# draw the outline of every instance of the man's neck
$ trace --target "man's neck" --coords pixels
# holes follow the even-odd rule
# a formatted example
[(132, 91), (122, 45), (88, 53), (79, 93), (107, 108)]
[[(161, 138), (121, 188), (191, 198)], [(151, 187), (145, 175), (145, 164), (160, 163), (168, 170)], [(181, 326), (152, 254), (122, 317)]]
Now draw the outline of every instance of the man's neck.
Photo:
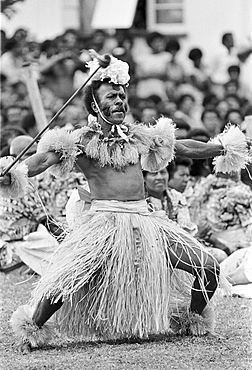
[(101, 126), (103, 133), (105, 137), (109, 135), (114, 125), (119, 126), (119, 124), (113, 124), (111, 121), (111, 124), (108, 123), (101, 118), (99, 119), (98, 120), (98, 121)]
[(102, 130), (103, 133), (105, 137), (108, 136), (111, 131), (112, 127), (113, 126), (109, 124), (103, 120), (99, 120), (101, 121), (99, 122), (101, 126)]

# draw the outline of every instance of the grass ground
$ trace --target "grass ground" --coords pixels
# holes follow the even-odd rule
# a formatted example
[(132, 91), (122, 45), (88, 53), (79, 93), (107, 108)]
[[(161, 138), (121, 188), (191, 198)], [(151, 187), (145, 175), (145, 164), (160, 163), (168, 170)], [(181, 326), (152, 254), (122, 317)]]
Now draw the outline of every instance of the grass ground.
[(164, 341), (158, 341), (141, 343), (113, 345), (105, 344), (94, 344), (79, 342), (56, 341), (46, 347), (34, 351), (27, 355), (19, 354), (15, 348), (14, 339), (8, 321), (12, 313), (20, 304), (24, 304), (29, 297), (32, 285), (36, 281), (34, 277), (27, 281), (27, 277), (21, 276), (19, 270), (6, 275), (0, 274), (1, 313), (0, 320), (0, 370), (108, 370), (112, 369), (121, 370), (138, 370), (142, 369), (157, 370), (246, 370), (252, 369), (252, 300), (239, 298), (224, 297), (220, 298), (216, 310), (216, 317), (217, 321), (216, 332), (223, 338), (203, 337), (172, 337)]

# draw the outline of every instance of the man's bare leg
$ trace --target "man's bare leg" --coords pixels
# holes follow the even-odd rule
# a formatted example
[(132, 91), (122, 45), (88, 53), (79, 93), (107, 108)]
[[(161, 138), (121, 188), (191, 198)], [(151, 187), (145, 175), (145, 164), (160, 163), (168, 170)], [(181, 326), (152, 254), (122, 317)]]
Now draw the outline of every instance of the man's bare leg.
[[(185, 271), (195, 276), (195, 280), (193, 284), (192, 291), (190, 310), (200, 315), (204, 309), (207, 304), (207, 301), (211, 299), (218, 285), (218, 279), (220, 270), (218, 262), (210, 255), (208, 253), (196, 246), (192, 246), (192, 250), (186, 249), (178, 243), (178, 244), (171, 246), (171, 250), (169, 254), (171, 262), (174, 268), (180, 269)], [(205, 289), (205, 295), (202, 290), (202, 286), (199, 281), (200, 277), (203, 281)]]
[(169, 251), (170, 260), (173, 267), (187, 272), (195, 276), (195, 278), (191, 292), (191, 303), (188, 313), (174, 314), (171, 319), (171, 328), (175, 333), (199, 335), (203, 335), (209, 333), (214, 336), (214, 316), (212, 308), (210, 307), (205, 310), (208, 302), (213, 295), (218, 285), (220, 271), (218, 262), (209, 254), (195, 245), (191, 248), (185, 248), (180, 244), (174, 244)]
[[(64, 304), (61, 300), (56, 303), (51, 303), (51, 299), (45, 298), (43, 300), (39, 302), (32, 317), (33, 322), (40, 328), (44, 325), (44, 323)], [(18, 350), (24, 354), (28, 353), (31, 351), (31, 347), (30, 343), (23, 343), (19, 346)]]
[(32, 318), (35, 324), (40, 328), (41, 328), (46, 321), (60, 308), (63, 304), (62, 300), (60, 300), (56, 303), (51, 303), (51, 300), (47, 298), (44, 298), (37, 306), (34, 313)]

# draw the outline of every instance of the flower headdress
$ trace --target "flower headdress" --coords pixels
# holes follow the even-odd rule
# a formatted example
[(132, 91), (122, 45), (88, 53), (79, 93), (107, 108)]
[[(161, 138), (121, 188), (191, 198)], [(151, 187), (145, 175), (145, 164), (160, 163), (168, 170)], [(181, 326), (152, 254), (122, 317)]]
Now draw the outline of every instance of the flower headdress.
[[(116, 84), (122, 85), (126, 85), (130, 79), (129, 72), (129, 66), (127, 63), (120, 60), (112, 56), (111, 55), (111, 60), (109, 65), (105, 68), (100, 68), (97, 72), (93, 77), (92, 80), (101, 81), (105, 79), (110, 79), (110, 82)], [(97, 59), (95, 58), (91, 61), (87, 62), (86, 66), (90, 69), (89, 71), (89, 75), (90, 75), (99, 67), (99, 63)]]

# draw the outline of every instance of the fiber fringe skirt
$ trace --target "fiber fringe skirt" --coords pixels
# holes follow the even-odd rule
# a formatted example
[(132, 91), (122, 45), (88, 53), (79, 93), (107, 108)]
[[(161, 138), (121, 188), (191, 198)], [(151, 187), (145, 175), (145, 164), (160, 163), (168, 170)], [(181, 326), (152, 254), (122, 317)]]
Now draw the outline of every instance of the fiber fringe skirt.
[[(182, 258), (181, 250), (185, 251), (191, 257), (189, 262), (197, 268), (202, 267), (207, 253), (199, 243), (176, 224), (166, 219), (163, 212), (150, 213), (147, 208), (147, 204), (145, 200), (128, 202), (108, 201), (93, 201), (90, 210), (82, 214), (75, 228), (60, 245), (53, 255), (48, 268), (33, 292), (31, 304), (36, 304), (44, 297), (50, 298), (53, 303), (63, 299), (64, 303), (56, 315), (61, 330), (69, 335), (80, 335), (88, 338), (92, 337), (104, 339), (116, 339), (137, 337), (142, 338), (147, 338), (152, 335), (169, 333), (170, 328), (170, 320), (172, 315), (177, 314), (185, 307), (189, 307), (192, 285), (194, 277), (188, 273), (172, 267), (171, 256), (176, 255), (178, 260)], [(199, 271), (199, 275), (202, 290), (206, 293), (203, 283), (204, 275), (203, 268)]]

